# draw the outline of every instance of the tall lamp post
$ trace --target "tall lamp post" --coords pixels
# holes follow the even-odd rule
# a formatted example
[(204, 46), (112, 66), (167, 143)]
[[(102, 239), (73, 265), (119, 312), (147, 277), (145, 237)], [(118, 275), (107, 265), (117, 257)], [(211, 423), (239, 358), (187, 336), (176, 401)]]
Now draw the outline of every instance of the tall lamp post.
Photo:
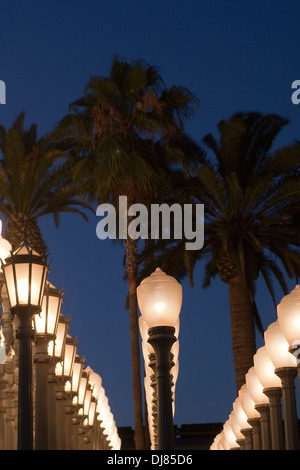
[(66, 436), (66, 429), (67, 425), (66, 418), (66, 403), (67, 395), (65, 390), (65, 386), (66, 382), (72, 380), (72, 375), (75, 359), (77, 347), (77, 341), (67, 333), (65, 340), (64, 350), (63, 355), (62, 361), (57, 363), (55, 371), (57, 379), (57, 395), (56, 393), (57, 401), (58, 421), (57, 426), (57, 448), (61, 450), (65, 450), (67, 445), (67, 439), (71, 435)]
[(286, 450), (297, 450), (299, 447), (299, 436), (294, 380), (297, 374), (296, 363), (296, 359), (293, 355), (289, 353), (289, 346), (281, 330), (278, 320), (270, 325), (264, 334), (266, 348), (275, 368), (275, 374), (281, 379), (282, 385), (282, 394), (283, 404), (285, 447)]
[(34, 362), (36, 365), (36, 393), (35, 432), (35, 450), (44, 450), (48, 449), (48, 384), (49, 366), (52, 360), (48, 352), (48, 346), (50, 341), (55, 341), (57, 330), (62, 300), (62, 295), (60, 291), (53, 286), (50, 282), (46, 281), (42, 305), (42, 309), (39, 315), (34, 315), (34, 324), (36, 336), (35, 341), (35, 347)]
[(7, 257), (2, 265), (12, 316), (17, 315), (19, 322), (17, 337), (19, 340), (19, 387), (18, 410), (18, 449), (33, 450), (33, 402), (32, 379), (32, 347), (33, 333), (32, 324), (33, 316), (41, 311), (44, 289), (48, 268), (45, 257), (41, 256), (30, 248), (26, 242), (23, 242), (17, 250)]
[(171, 347), (176, 342), (175, 330), (175, 326), (179, 317), (182, 303), (182, 288), (175, 278), (169, 276), (157, 268), (155, 272), (141, 282), (140, 286), (137, 289), (137, 297), (140, 310), (145, 321), (149, 328), (148, 333), (149, 336), (148, 341), (153, 347), (155, 351), (156, 361), (157, 396), (158, 402), (158, 450), (171, 450), (175, 448), (172, 403), (171, 376), (170, 372), (172, 364), (171, 359)]
[(265, 345), (257, 350), (256, 354), (253, 357), (255, 370), (259, 379), (263, 386), (263, 392), (269, 399), (269, 403), (271, 430), (272, 450), (280, 450), (284, 449), (284, 442), (283, 425), (281, 411), (281, 404), (282, 386), (280, 378), (275, 373), (275, 367), (271, 360)]

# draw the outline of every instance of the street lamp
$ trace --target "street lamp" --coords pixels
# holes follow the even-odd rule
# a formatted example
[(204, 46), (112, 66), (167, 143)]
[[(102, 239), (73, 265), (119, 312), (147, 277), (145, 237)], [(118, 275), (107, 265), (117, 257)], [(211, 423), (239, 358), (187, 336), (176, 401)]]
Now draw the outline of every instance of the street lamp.
[(264, 333), (266, 349), (275, 367), (275, 374), (281, 379), (282, 385), (282, 391), (285, 437), (285, 450), (296, 450), (299, 446), (299, 437), (295, 392), (295, 387), (294, 380), (297, 374), (297, 370), (296, 368), (297, 362), (295, 356), (289, 352), (289, 345), (281, 330), (278, 320), (272, 323)]
[[(232, 416), (234, 419), (232, 422), (232, 428), (237, 438), (237, 444), (244, 448), (244, 447), (249, 451), (249, 440), (246, 433), (252, 429), (250, 425), (247, 420), (247, 416), (242, 407), (240, 397), (239, 395), (235, 400), (233, 404)], [(233, 423), (236, 422), (236, 425)]]
[(252, 442), (253, 450), (260, 450), (261, 446), (260, 418), (260, 414), (255, 407), (255, 403), (250, 394), (248, 389), (247, 384), (243, 384), (239, 391), (240, 402), (243, 409), (247, 417), (248, 422), (252, 428)]
[(295, 289), (293, 290), (287, 295), (283, 297), (277, 307), (277, 314), (279, 323), (281, 330), (289, 345), (289, 351), (296, 357), (297, 361), (298, 387), (300, 397), (300, 285), (296, 285)]
[(158, 450), (171, 450), (175, 447), (172, 408), (171, 374), (170, 375), (171, 361), (170, 353), (172, 346), (176, 340), (175, 331), (175, 326), (178, 320), (182, 303), (182, 288), (175, 278), (169, 276), (157, 268), (155, 272), (141, 282), (140, 286), (137, 289), (137, 297), (140, 310), (143, 317), (149, 328), (148, 332), (149, 336), (148, 341), (153, 347), (155, 351), (156, 361), (156, 368), (155, 366), (157, 385), (158, 413)]
[(253, 357), (255, 370), (260, 381), (264, 387), (263, 392), (269, 399), (270, 418), (271, 426), (271, 432), (272, 446), (273, 450), (280, 450), (284, 448), (284, 442), (281, 409), (281, 399), (282, 387), (280, 378), (275, 373), (275, 368), (267, 351), (266, 346), (263, 346), (257, 350), (256, 354)]
[(261, 438), (261, 446), (262, 450), (271, 450), (271, 440), (270, 417), (269, 400), (267, 396), (263, 393), (263, 386), (257, 375), (254, 365), (248, 371), (245, 376), (247, 388), (251, 397), (255, 404), (255, 409), (259, 412), (260, 416)]
[(73, 338), (67, 333), (65, 341), (62, 359), (56, 366), (55, 371), (57, 379), (57, 391), (56, 395), (57, 401), (57, 448), (61, 450), (66, 449), (66, 441), (71, 437), (69, 432), (66, 437), (66, 427), (68, 423), (66, 419), (66, 412), (69, 410), (65, 408), (67, 396), (65, 389), (65, 385), (67, 381), (71, 382), (77, 347), (76, 339)]
[(40, 255), (29, 247), (27, 243), (23, 242), (18, 249), (10, 254), (2, 265), (12, 316), (17, 315), (19, 322), (17, 337), (19, 340), (19, 394), (18, 405), (19, 409), (18, 416), (18, 448), (31, 450), (33, 447), (33, 408), (32, 385), (32, 347), (33, 333), (32, 324), (33, 316), (41, 311), (43, 295), (48, 268), (45, 257)]
[(55, 341), (62, 300), (62, 293), (57, 289), (48, 281), (46, 281), (42, 305), (42, 311), (38, 314), (34, 315), (35, 345), (34, 363), (36, 364), (36, 406), (35, 421), (36, 425), (35, 432), (35, 450), (48, 449), (48, 384), (49, 366), (52, 360), (48, 352), (49, 341)]

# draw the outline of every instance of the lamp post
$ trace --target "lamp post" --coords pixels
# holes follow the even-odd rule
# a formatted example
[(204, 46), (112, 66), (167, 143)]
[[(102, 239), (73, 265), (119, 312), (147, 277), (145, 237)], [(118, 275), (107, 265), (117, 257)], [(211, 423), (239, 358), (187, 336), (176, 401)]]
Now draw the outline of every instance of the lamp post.
[(270, 450), (272, 445), (271, 442), (270, 415), (269, 404), (269, 400), (263, 392), (263, 386), (258, 377), (254, 365), (248, 371), (245, 376), (247, 388), (255, 404), (255, 409), (259, 412), (260, 416), (261, 440), (261, 446), (262, 450)]
[(69, 320), (64, 315), (60, 313), (55, 340), (50, 340), (48, 347), (48, 352), (51, 359), (48, 377), (48, 417), (49, 431), (48, 435), (49, 443), (49, 449), (56, 450), (60, 434), (57, 430), (57, 423), (60, 419), (60, 414), (57, 409), (57, 399), (59, 399), (59, 391), (57, 391), (58, 383), (58, 378), (55, 372), (57, 363), (61, 362), (63, 358), (68, 328)]
[(255, 403), (250, 394), (248, 390), (247, 384), (243, 384), (239, 391), (240, 402), (243, 409), (247, 417), (248, 422), (252, 428), (252, 442), (253, 450), (261, 450), (261, 440), (260, 419), (260, 415), (255, 407)]
[(54, 341), (56, 337), (58, 323), (62, 300), (62, 293), (46, 280), (46, 282), (43, 299), (42, 308), (40, 314), (34, 316), (35, 338), (35, 347), (34, 362), (36, 365), (36, 401), (35, 424), (35, 450), (48, 450), (48, 384), (49, 366), (52, 359), (48, 353), (48, 346), (50, 341)]
[(158, 268), (149, 277), (143, 280), (137, 290), (137, 297), (140, 310), (149, 328), (148, 332), (149, 336), (148, 341), (153, 347), (155, 351), (156, 361), (157, 401), (158, 399), (158, 450), (171, 450), (175, 448), (172, 406), (171, 375), (170, 371), (172, 363), (170, 355), (172, 346), (176, 340), (175, 331), (175, 326), (179, 317), (182, 301), (182, 288), (175, 278), (169, 276)]
[(12, 315), (17, 315), (19, 322), (17, 337), (19, 340), (19, 388), (18, 411), (18, 448), (31, 450), (33, 447), (33, 412), (32, 379), (32, 347), (33, 333), (32, 324), (33, 316), (41, 311), (45, 282), (48, 269), (45, 258), (30, 248), (26, 242), (23, 242), (18, 249), (6, 258), (2, 266), (10, 304)]
[(83, 423), (84, 419), (83, 411), (88, 384), (88, 374), (86, 370), (82, 370), (79, 384), (78, 395), (77, 403), (78, 409), (78, 417), (79, 421), (78, 434), (78, 445), (80, 449), (83, 449), (83, 445), (84, 433)]
[(76, 340), (67, 333), (65, 341), (63, 357), (62, 361), (57, 363), (55, 372), (57, 377), (57, 404), (58, 414), (57, 439), (58, 449), (65, 450), (66, 448), (66, 438), (71, 436), (66, 436), (66, 413), (67, 411), (65, 405), (66, 400), (67, 396), (65, 390), (65, 386), (66, 382), (72, 380), (72, 373), (76, 355), (77, 345)]
[(78, 450), (78, 429), (80, 422), (78, 414), (78, 399), (81, 377), (84, 365), (84, 358), (82, 358), (76, 354), (73, 369), (71, 385), (68, 395), (70, 395), (72, 402), (69, 406), (70, 410), (72, 410), (72, 430), (71, 432), (72, 436), (73, 448)]
[(281, 412), (281, 395), (282, 391), (281, 380), (274, 374), (275, 368), (271, 360), (267, 351), (266, 346), (259, 348), (253, 358), (255, 370), (260, 381), (264, 387), (263, 392), (269, 399), (270, 415), (271, 428), (272, 448), (274, 450), (280, 450), (284, 449), (284, 443), (283, 426)]
[(249, 434), (252, 428), (251, 427), (247, 420), (247, 417), (241, 405), (240, 395), (238, 396), (234, 402), (233, 405), (232, 417), (234, 418), (232, 421), (232, 428), (237, 438), (237, 444), (246, 450), (250, 450), (251, 446), (251, 440)]
[(289, 353), (289, 345), (281, 330), (278, 320), (276, 322), (272, 323), (264, 333), (266, 349), (275, 367), (275, 374), (281, 379), (282, 385), (282, 392), (285, 436), (285, 450), (297, 450), (299, 447), (299, 436), (297, 414), (295, 394), (295, 387), (294, 380), (297, 374), (296, 363), (296, 359), (293, 355)]

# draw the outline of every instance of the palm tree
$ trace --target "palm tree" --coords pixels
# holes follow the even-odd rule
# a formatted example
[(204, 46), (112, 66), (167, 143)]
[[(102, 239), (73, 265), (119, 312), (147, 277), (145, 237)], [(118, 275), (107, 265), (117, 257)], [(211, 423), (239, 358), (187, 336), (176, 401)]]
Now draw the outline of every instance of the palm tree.
[[(91, 78), (87, 86), (84, 96), (71, 105), (71, 113), (64, 118), (56, 131), (58, 138), (68, 138), (72, 146), (74, 142), (78, 161), (74, 171), (74, 178), (81, 182), (83, 190), (100, 203), (110, 201), (118, 208), (118, 197), (126, 194), (129, 206), (136, 202), (147, 204), (154, 196), (159, 194), (162, 186), (168, 186), (169, 178), (168, 168), (171, 163), (178, 163), (183, 157), (183, 153), (176, 150), (175, 141), (182, 132), (182, 120), (193, 114), (196, 98), (189, 91), (182, 87), (172, 87), (167, 90), (157, 69), (140, 60), (129, 63), (115, 58), (108, 77), (100, 76)], [(128, 237), (124, 239), (126, 266), (126, 277), (128, 281), (128, 303), (130, 314), (131, 355), (133, 375), (133, 389), (136, 449), (144, 449), (144, 441), (138, 324), (136, 291), (137, 285), (137, 241)], [(165, 149), (163, 163), (161, 159), (162, 149)]]
[(26, 130), (24, 126), (25, 113), (21, 112), (18, 116), (12, 126), (7, 130), (0, 125), (0, 214), (4, 217), (5, 225), (5, 238), (11, 242), (13, 251), (19, 246), (23, 239), (25, 225), (26, 227), (26, 237), (29, 244), (33, 249), (43, 255), (47, 253), (47, 247), (38, 225), (38, 219), (47, 214), (52, 214), (57, 227), (59, 224), (59, 216), (61, 212), (72, 212), (80, 214), (86, 219), (86, 214), (77, 207), (88, 208), (88, 204), (81, 197), (77, 196), (77, 191), (69, 176), (71, 163), (67, 154), (53, 144), (49, 135), (37, 139), (37, 127), (34, 123)]
[(157, 252), (156, 261), (170, 273), (179, 278), (188, 274), (193, 283), (193, 270), (197, 262), (203, 262), (205, 267), (204, 288), (208, 287), (214, 277), (218, 275), (229, 287), (233, 355), (235, 367), (236, 386), (238, 391), (245, 380), (245, 375), (253, 363), (253, 355), (256, 350), (255, 325), (263, 332), (262, 324), (255, 301), (255, 287), (260, 275), (263, 278), (276, 305), (273, 279), (277, 280), (284, 293), (287, 293), (286, 277), (295, 278), (300, 275), (300, 244), (299, 233), (300, 191), (299, 171), (300, 165), (300, 144), (294, 144), (272, 151), (275, 139), (288, 121), (277, 115), (251, 112), (234, 114), (230, 119), (221, 121), (218, 125), (218, 140), (211, 133), (202, 140), (211, 152), (211, 156), (199, 152), (199, 165), (193, 168), (193, 175), (189, 182), (189, 196), (195, 203), (203, 203), (205, 208), (205, 240), (203, 248), (199, 251), (185, 251), (184, 246), (185, 240), (175, 243), (170, 240), (169, 247), (160, 242), (156, 248)]

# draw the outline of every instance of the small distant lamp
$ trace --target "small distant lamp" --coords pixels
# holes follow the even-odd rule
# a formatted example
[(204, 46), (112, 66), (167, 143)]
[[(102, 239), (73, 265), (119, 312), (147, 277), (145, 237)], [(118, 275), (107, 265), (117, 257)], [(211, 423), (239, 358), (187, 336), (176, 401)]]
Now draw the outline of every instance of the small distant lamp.
[(248, 430), (251, 430), (251, 427), (247, 420), (247, 416), (242, 407), (241, 404), (240, 396), (238, 396), (234, 402), (233, 405), (233, 415), (236, 420), (238, 424), (239, 429), (239, 433), (237, 441), (238, 444), (245, 445), (247, 451), (248, 449), (247, 435), (246, 435)]
[(252, 428), (252, 442), (253, 450), (261, 450), (261, 433), (260, 418), (260, 414), (255, 407), (255, 403), (250, 394), (247, 385), (243, 384), (239, 391), (239, 396), (241, 405), (247, 417), (248, 422)]
[(137, 297), (140, 310), (143, 318), (148, 327), (148, 341), (155, 350), (156, 362), (155, 368), (157, 384), (158, 410), (158, 450), (170, 450), (174, 449), (174, 434), (171, 385), (171, 359), (170, 354), (172, 346), (176, 340), (175, 329), (178, 323), (182, 302), (182, 288), (175, 278), (168, 275), (157, 268), (155, 272), (141, 282), (140, 286), (137, 289)]
[(57, 363), (55, 372), (58, 377), (62, 377), (64, 382), (71, 380), (75, 359), (77, 347), (76, 339), (72, 338), (68, 333), (65, 340), (63, 356), (61, 361)]

